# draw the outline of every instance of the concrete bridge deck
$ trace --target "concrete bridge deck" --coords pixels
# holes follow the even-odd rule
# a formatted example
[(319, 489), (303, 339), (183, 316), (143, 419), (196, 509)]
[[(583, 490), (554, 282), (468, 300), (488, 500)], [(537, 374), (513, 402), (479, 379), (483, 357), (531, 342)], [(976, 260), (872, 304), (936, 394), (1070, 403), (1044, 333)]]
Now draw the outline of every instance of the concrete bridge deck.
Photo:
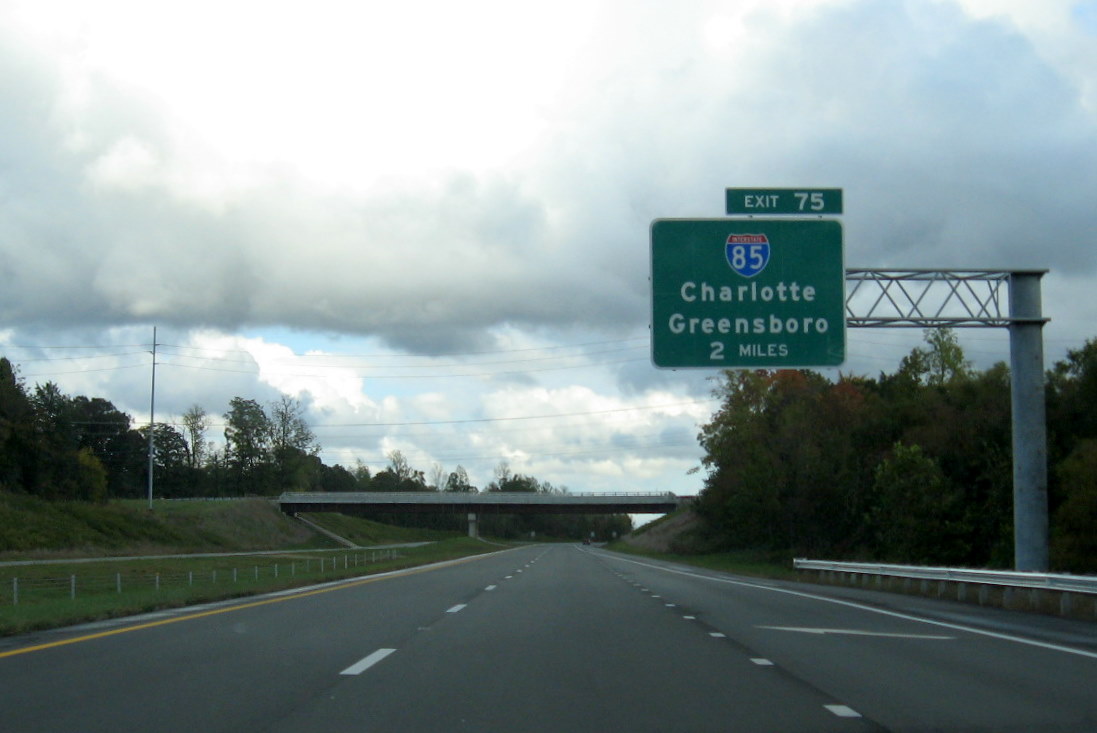
[(510, 514), (543, 513), (567, 514), (571, 513), (604, 514), (624, 513), (655, 514), (672, 512), (695, 497), (680, 497), (668, 492), (662, 493), (553, 494), (530, 492), (491, 492), (475, 493), (453, 492), (286, 492), (278, 498), (282, 512), (290, 514), (305, 512), (339, 512), (348, 514), (424, 512), (447, 512), (476, 514), (493, 513)]

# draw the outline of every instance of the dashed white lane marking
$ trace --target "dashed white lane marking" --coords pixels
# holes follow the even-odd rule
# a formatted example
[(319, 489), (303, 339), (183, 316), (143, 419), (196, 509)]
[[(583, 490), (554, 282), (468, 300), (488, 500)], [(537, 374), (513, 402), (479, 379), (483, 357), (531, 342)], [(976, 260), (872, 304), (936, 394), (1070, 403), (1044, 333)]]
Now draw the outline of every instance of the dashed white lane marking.
[(467, 606), (467, 604), (457, 604), (447, 610), (447, 613), (455, 613), (459, 612)]
[(383, 648), (375, 651), (358, 662), (342, 671), (340, 675), (358, 675), (370, 667), (379, 662), (392, 653), (397, 650), (389, 648)]
[(759, 626), (758, 628), (774, 630), (797, 632), (818, 635), (845, 635), (875, 637), (910, 639), (943, 640), (955, 640), (955, 636), (880, 632), (875, 632), (847, 629), (838, 629), (816, 628), (771, 626)]
[(491, 591), (495, 589), (496, 589), (497, 585), (490, 585), (485, 587), (485, 591)]
[(709, 635), (714, 638), (726, 638), (726, 635), (722, 633), (718, 632), (710, 632)]
[(505, 579), (512, 579), (513, 577), (512, 575), (509, 575), (505, 576)]
[(767, 659), (761, 658), (752, 658), (751, 662), (759, 666), (774, 666), (773, 662)]
[(824, 707), (829, 711), (838, 717), (851, 718), (858, 718), (862, 717), (859, 713), (847, 706), (843, 705), (825, 705)]
[(661, 595), (657, 595), (653, 594), (652, 597), (656, 599), (659, 599), (663, 597)]
[(665, 607), (669, 608), (673, 608), (676, 607), (676, 604), (671, 603), (667, 603), (666, 602)]
[(682, 618), (686, 620), (695, 620), (696, 617), (692, 615), (684, 615)]

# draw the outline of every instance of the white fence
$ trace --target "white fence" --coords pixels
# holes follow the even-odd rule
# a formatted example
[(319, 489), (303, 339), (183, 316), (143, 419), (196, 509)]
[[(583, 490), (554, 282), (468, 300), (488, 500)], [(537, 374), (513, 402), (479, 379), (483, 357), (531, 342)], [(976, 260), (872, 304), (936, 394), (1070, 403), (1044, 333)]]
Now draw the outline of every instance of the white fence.
[(339, 571), (344, 571), (402, 557), (401, 552), (391, 549), (336, 554), (330, 557), (308, 558), (273, 564), (252, 564), (235, 567), (222, 567), (170, 572), (139, 572), (89, 573), (52, 576), (15, 576), (0, 586), (0, 605), (14, 605), (67, 598), (71, 600), (94, 595), (176, 590), (186, 588), (207, 588), (281, 581), (293, 578), (305, 580), (318, 579)]

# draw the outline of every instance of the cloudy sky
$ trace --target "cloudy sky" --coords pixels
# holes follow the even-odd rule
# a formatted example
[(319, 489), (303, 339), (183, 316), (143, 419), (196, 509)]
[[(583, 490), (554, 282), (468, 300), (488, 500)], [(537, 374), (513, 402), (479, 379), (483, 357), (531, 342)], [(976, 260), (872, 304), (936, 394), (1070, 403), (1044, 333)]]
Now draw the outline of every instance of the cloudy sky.
[[(384, 466), (386, 452), (400, 448), (420, 471), (463, 465), (482, 487), (498, 463), (576, 491), (698, 490), (696, 428), (712, 413), (710, 371), (655, 371), (649, 358), (649, 224), (656, 217), (721, 217), (726, 187), (825, 186), (845, 189), (845, 265), (888, 268), (1048, 268), (1043, 285), (1047, 365), (1097, 334), (1097, 12), (1094, 0), (808, 0), (468, 2), (0, 1), (0, 353), (16, 362), (29, 385), (53, 379), (68, 393), (107, 397), (139, 421), (148, 420), (152, 330), (157, 327), (157, 419), (172, 420), (196, 403), (220, 420), (233, 395), (269, 403), (285, 393), (303, 400), (328, 464)], [(870, 375), (892, 370), (922, 335), (910, 330), (850, 330), (845, 371)], [(983, 367), (1009, 357), (1005, 333), (979, 330), (959, 334), (970, 358)]]

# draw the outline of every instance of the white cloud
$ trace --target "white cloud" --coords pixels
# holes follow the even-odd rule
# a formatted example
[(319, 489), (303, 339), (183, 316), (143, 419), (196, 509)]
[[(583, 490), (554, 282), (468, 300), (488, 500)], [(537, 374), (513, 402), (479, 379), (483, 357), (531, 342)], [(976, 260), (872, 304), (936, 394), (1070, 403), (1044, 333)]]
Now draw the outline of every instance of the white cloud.
[[(163, 411), (178, 414), (197, 401), (218, 415), (236, 394), (266, 402), (286, 393), (307, 401), (326, 449), (345, 464), (401, 447), (421, 469), (464, 462), (481, 485), (504, 456), (544, 478), (573, 487), (679, 484), (699, 452), (687, 444), (707, 408), (588, 414), (700, 398), (708, 392), (703, 373), (655, 372), (636, 338), (647, 336), (648, 222), (657, 217), (721, 215), (724, 186), (829, 185), (845, 188), (846, 264), (873, 267), (1050, 267), (1044, 298), (1049, 325), (1049, 360), (1092, 334), (1085, 304), (1093, 286), (1097, 147), (1095, 27), (1081, 4), (964, 0), (755, 2), (598, 3), (213, 4), (10, 2), (0, 6), (0, 87), (0, 343), (148, 342), (148, 323), (174, 335), (163, 357)], [(136, 415), (148, 408), (143, 356), (137, 354), (83, 362), (72, 376), (54, 362), (41, 363), (71, 390), (108, 396)], [(921, 335), (916, 332), (854, 332), (847, 372), (888, 371)], [(559, 413), (588, 415), (520, 426), (442, 421)], [(559, 347), (604, 343), (608, 353)], [(51, 354), (34, 349), (12, 352), (28, 359)]]

